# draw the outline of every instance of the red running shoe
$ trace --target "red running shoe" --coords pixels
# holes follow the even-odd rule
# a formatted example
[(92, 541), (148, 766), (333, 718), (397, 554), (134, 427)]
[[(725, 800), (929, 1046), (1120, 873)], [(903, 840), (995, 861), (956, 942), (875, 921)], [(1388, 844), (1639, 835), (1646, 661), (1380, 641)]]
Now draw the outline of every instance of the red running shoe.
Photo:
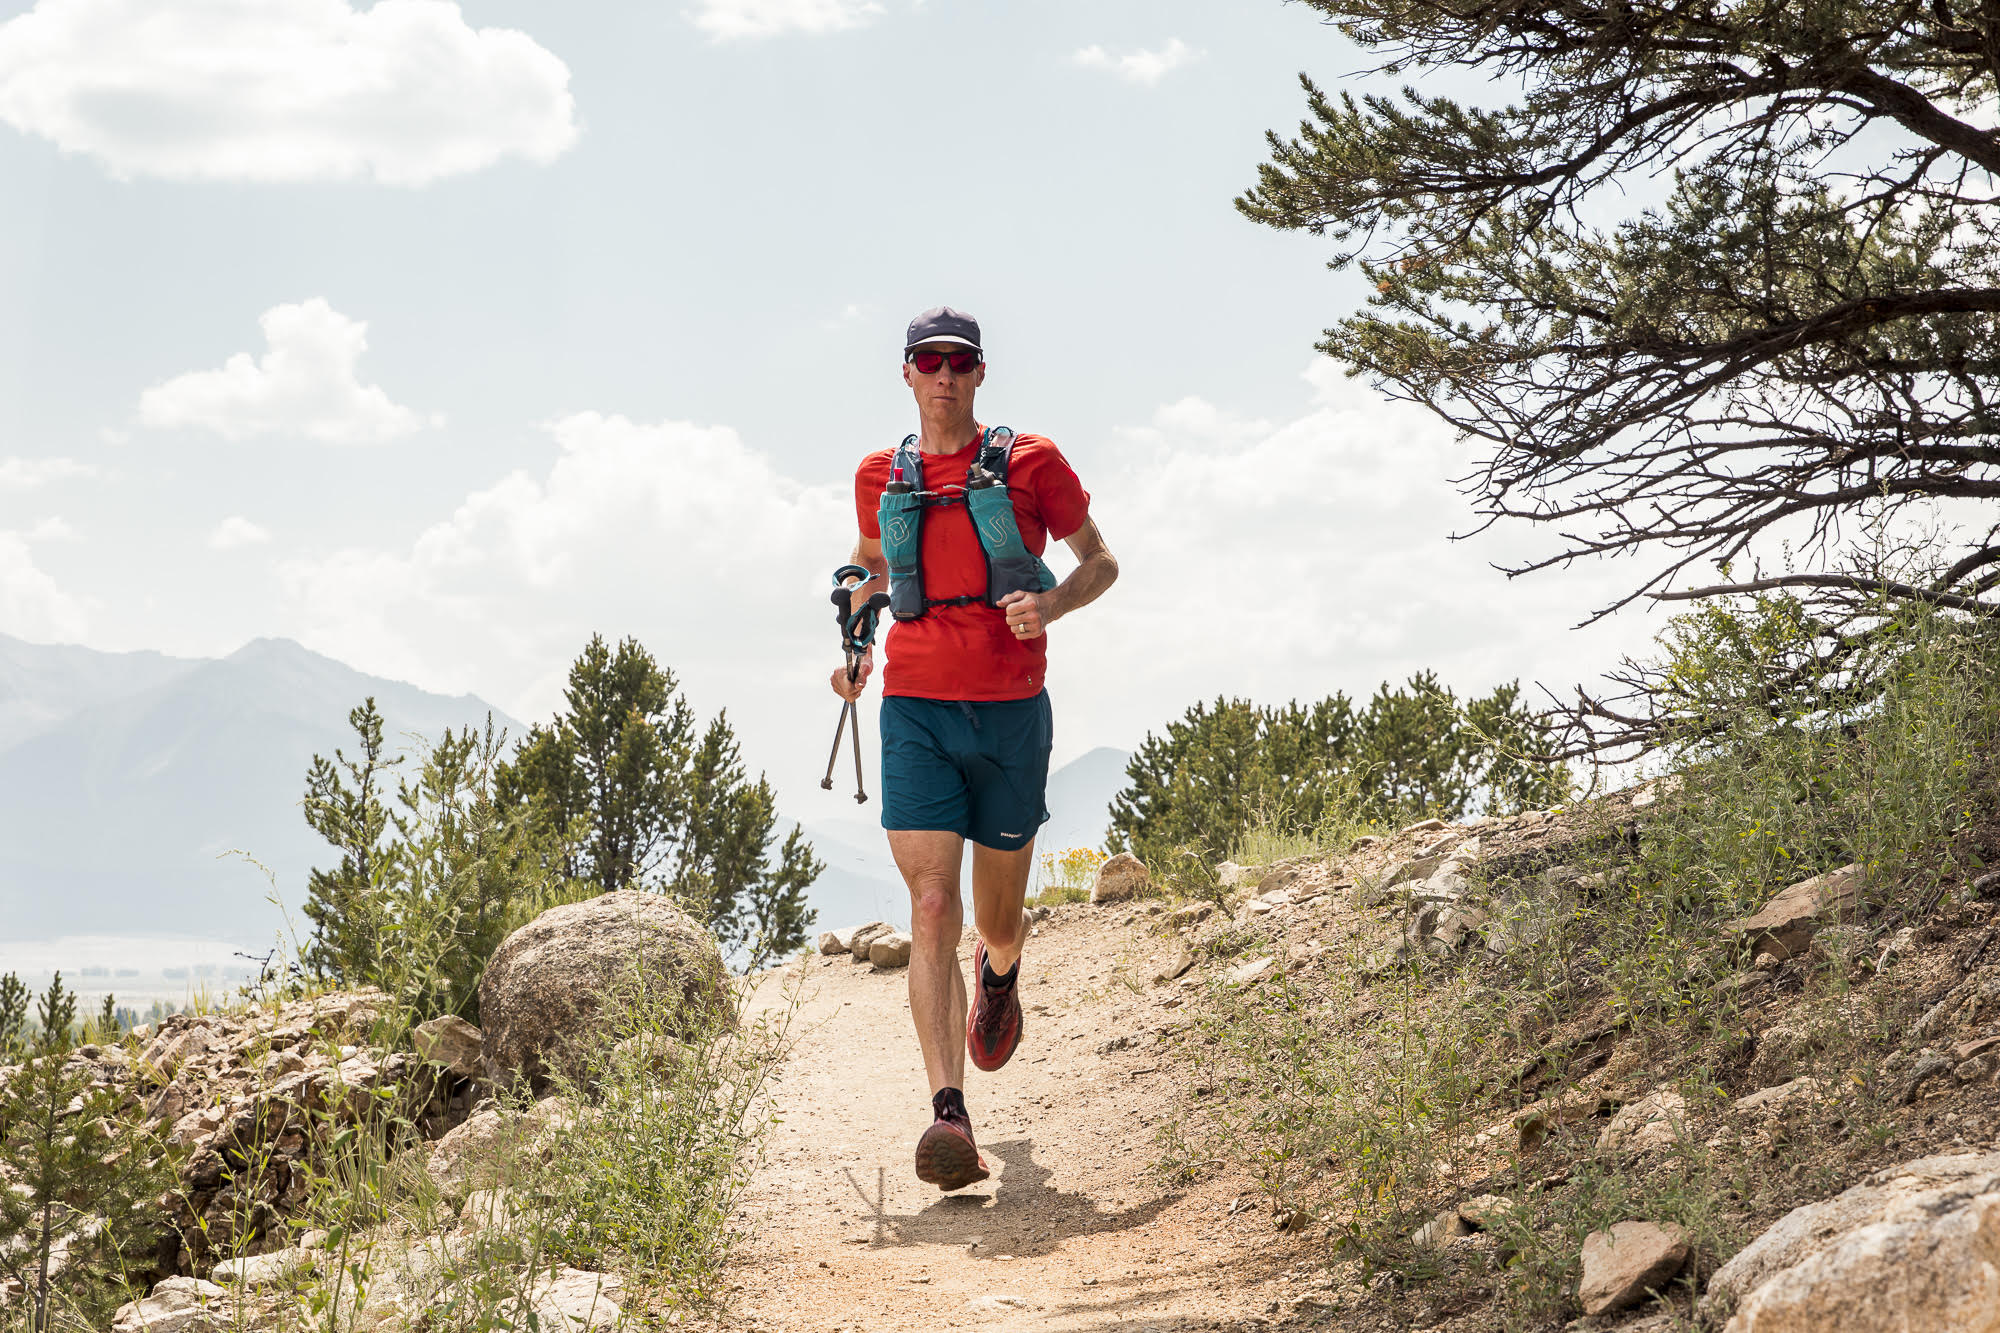
[(977, 944), (974, 961), (976, 998), (969, 1011), (966, 1040), (968, 1053), (976, 1068), (988, 1072), (996, 1071), (1006, 1064), (1018, 1046), (1023, 1028), (1023, 1016), (1018, 994), (1019, 965), (1014, 970), (1014, 979), (999, 989), (986, 985), (986, 953), (983, 940)]
[(959, 1189), (989, 1178), (990, 1172), (977, 1148), (961, 1091), (947, 1087), (936, 1094), (933, 1100), (935, 1122), (922, 1135), (916, 1148), (915, 1167), (918, 1178), (945, 1191)]

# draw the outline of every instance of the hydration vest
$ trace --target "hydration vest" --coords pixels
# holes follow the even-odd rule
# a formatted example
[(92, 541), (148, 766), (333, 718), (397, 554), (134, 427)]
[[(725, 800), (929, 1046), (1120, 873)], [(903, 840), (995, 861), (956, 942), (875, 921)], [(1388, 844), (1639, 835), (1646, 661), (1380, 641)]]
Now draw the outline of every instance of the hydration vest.
[[(922, 480), (922, 455), (916, 434), (908, 436), (892, 455), (890, 480), (881, 497), (878, 514), (885, 560), (890, 570), (890, 611), (897, 621), (916, 621), (934, 607), (983, 604), (996, 607), (1004, 596), (1016, 591), (1041, 592), (1056, 587), (1056, 579), (1044, 562), (1025, 548), (1006, 481), (1016, 434), (1006, 427), (988, 428), (978, 446), (962, 494), (926, 492)], [(988, 572), (987, 596), (932, 599), (925, 597), (921, 556), (924, 511), (932, 507), (965, 504), (971, 517)]]

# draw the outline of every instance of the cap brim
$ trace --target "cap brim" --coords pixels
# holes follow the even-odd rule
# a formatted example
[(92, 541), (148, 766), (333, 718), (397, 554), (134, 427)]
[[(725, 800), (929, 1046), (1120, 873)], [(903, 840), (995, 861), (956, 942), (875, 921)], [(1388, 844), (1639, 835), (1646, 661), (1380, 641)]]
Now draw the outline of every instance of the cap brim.
[(940, 335), (921, 339), (916, 342), (906, 344), (906, 352), (931, 344), (943, 343), (960, 345), (981, 351), (979, 344), (963, 337), (952, 335)]

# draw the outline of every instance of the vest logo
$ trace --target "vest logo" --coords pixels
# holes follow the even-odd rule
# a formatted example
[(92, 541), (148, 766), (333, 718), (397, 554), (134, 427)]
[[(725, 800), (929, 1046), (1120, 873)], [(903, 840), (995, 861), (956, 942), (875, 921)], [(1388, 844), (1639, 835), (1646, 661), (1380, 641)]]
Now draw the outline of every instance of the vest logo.
[(889, 541), (896, 546), (904, 545), (911, 540), (913, 524), (908, 517), (899, 516), (891, 519), (885, 531)]

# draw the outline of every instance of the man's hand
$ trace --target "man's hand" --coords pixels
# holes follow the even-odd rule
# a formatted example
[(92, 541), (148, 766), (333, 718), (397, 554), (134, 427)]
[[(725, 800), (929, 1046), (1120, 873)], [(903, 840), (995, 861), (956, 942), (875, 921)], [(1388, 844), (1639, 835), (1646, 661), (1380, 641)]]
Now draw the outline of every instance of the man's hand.
[(1055, 611), (1053, 594), (1016, 591), (1003, 596), (998, 606), (1005, 611), (1009, 629), (1017, 640), (1027, 640), (1041, 636), (1051, 622), (1059, 616), (1060, 612)]
[(853, 679), (849, 680), (849, 672), (845, 666), (836, 669), (831, 678), (832, 688), (837, 695), (848, 701), (856, 701), (864, 691), (874, 665), (873, 651), (872, 647), (863, 653)]

